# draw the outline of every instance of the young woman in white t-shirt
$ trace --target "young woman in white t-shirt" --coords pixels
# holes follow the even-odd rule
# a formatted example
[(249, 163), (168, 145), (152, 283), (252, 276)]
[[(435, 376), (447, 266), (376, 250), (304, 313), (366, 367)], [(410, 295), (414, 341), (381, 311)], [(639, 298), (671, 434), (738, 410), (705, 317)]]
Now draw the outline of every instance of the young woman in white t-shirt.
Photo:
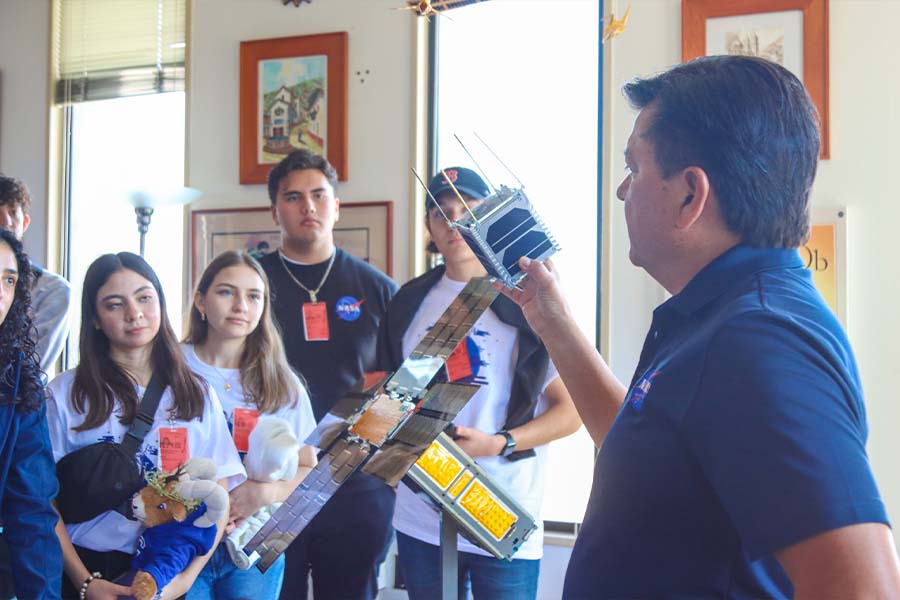
[[(165, 299), (157, 276), (143, 258), (127, 252), (101, 256), (89, 266), (83, 288), (80, 340), (80, 362), (77, 368), (61, 374), (49, 385), (48, 422), (55, 460), (98, 441), (121, 442), (134, 419), (146, 386), (154, 373), (166, 384), (151, 426), (135, 456), (145, 473), (157, 469), (171, 470), (190, 457), (210, 457), (218, 466), (221, 485), (241, 483), (245, 476), (240, 460), (230, 441), (221, 406), (215, 395), (186, 365), (166, 313)], [(117, 594), (128, 594), (128, 588), (114, 584), (109, 580), (129, 570), (131, 558), (140, 533), (140, 524), (111, 509), (85, 522), (64, 525), (61, 518), (56, 529), (63, 550), (64, 570), (63, 598), (115, 598)], [(196, 558), (162, 590), (162, 598), (175, 598), (186, 592), (212, 552)], [(183, 452), (171, 454), (169, 442), (177, 442)], [(224, 517), (218, 525), (220, 537), (227, 522)]]
[[(281, 338), (271, 317), (267, 276), (254, 258), (242, 252), (228, 251), (215, 258), (205, 270), (198, 283), (190, 316), (184, 352), (189, 365), (215, 388), (222, 402), (237, 451), (247, 451), (247, 438), (259, 419), (278, 417), (287, 421), (301, 445), (316, 424), (306, 389), (287, 362)], [(245, 598), (278, 599), (285, 571), (283, 554), (264, 574), (254, 567), (243, 571), (234, 565), (224, 543), (221, 544), (187, 596), (188, 600)], [(300, 468), (292, 480), (265, 482), (248, 480), (231, 491), (231, 520), (240, 522), (264, 506), (285, 500), (308, 472), (308, 468)], [(301, 447), (300, 465), (315, 464), (314, 448)]]

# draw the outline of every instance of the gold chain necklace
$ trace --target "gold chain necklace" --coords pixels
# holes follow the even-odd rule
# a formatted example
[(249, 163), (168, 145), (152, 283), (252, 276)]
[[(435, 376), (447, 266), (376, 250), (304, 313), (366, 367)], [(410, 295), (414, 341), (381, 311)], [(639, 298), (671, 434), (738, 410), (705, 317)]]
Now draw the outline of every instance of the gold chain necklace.
[(212, 368), (223, 382), (225, 391), (230, 391), (232, 388), (231, 381), (235, 375), (241, 371), (238, 369), (234, 369), (234, 373), (226, 377), (222, 374), (222, 372), (217, 366), (212, 363), (212, 361), (208, 362), (202, 358), (195, 347), (194, 352), (198, 359), (199, 358), (201, 363), (205, 363)]
[(280, 249), (278, 251), (278, 255), (285, 270), (291, 279), (300, 287), (309, 294), (310, 302), (317, 303), (317, 295), (326, 281), (332, 268), (336, 255), (336, 248), (333, 252), (331, 256), (325, 272), (316, 289), (312, 290), (307, 287), (291, 272), (283, 255)]
[(211, 365), (215, 370), (224, 383), (224, 390), (229, 392), (232, 388), (231, 381), (235, 374), (240, 372), (238, 370), (234, 370), (235, 372), (230, 375), (226, 378), (222, 373), (220, 369), (214, 365)]

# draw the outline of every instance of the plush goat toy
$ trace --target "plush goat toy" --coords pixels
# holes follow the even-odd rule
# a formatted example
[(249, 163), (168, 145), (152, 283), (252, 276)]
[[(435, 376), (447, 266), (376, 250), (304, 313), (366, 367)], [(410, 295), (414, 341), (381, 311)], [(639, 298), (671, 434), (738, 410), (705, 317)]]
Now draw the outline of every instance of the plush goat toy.
[(148, 485), (135, 495), (132, 504), (134, 514), (146, 527), (139, 539), (136, 554), (131, 564), (137, 572), (132, 583), (132, 593), (136, 600), (150, 600), (197, 556), (206, 554), (213, 546), (217, 533), (216, 523), (228, 510), (228, 494), (216, 481), (216, 465), (209, 459), (195, 457), (171, 473), (159, 471), (147, 476)]

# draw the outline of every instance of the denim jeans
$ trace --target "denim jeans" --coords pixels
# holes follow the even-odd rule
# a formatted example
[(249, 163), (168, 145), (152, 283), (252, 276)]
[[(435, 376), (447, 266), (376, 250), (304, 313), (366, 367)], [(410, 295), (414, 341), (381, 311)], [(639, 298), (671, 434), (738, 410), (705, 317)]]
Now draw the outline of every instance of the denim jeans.
[(263, 575), (255, 565), (248, 570), (242, 570), (235, 566), (229, 555), (225, 544), (221, 542), (186, 595), (186, 600), (276, 600), (281, 590), (284, 572), (284, 555), (280, 556)]
[[(458, 552), (459, 599), (467, 599), (470, 590), (476, 600), (534, 600), (537, 594), (540, 560), (516, 559), (510, 562), (492, 557), (463, 552)], [(410, 600), (433, 600), (441, 597), (440, 548), (403, 534), (398, 531), (397, 536), (399, 564)]]

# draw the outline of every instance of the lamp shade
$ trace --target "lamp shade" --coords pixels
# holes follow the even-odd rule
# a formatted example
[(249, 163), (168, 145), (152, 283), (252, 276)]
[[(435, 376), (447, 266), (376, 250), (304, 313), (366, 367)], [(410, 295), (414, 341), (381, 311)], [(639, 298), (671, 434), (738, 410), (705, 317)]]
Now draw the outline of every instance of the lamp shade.
[(193, 202), (202, 195), (201, 191), (194, 188), (182, 186), (171, 186), (167, 187), (161, 186), (159, 187), (146, 187), (130, 190), (127, 195), (130, 204), (136, 208), (153, 208), (166, 205), (180, 205), (189, 204)]

